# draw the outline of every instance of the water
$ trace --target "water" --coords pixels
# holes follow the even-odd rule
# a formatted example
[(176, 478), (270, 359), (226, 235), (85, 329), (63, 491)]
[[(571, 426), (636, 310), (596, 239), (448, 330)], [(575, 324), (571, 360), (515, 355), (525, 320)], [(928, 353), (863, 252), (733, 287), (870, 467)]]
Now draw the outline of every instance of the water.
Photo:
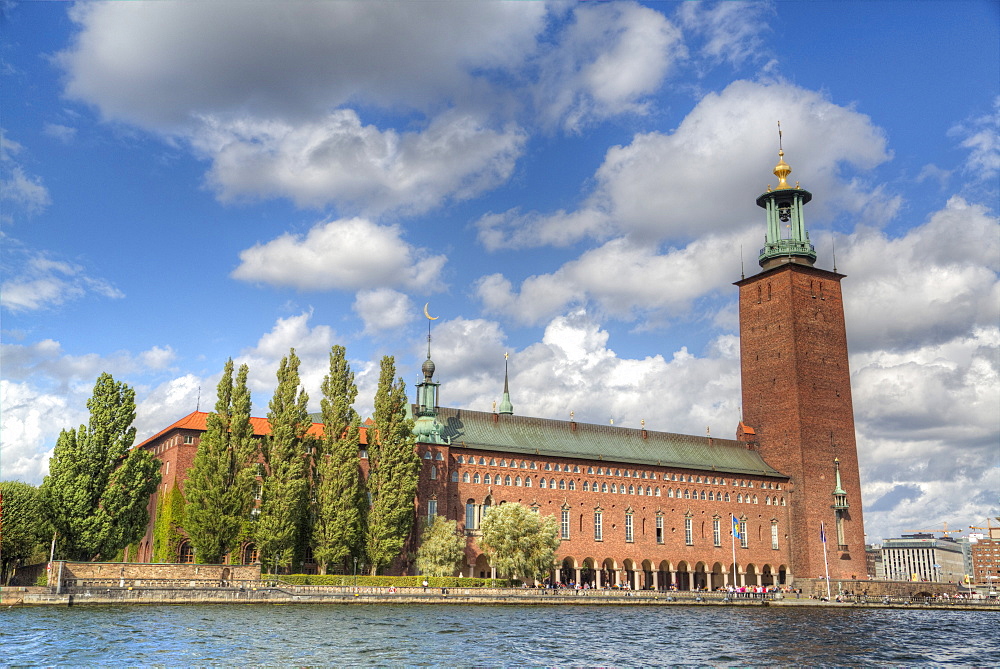
[(992, 612), (801, 608), (560, 606), (220, 605), (191, 606), (104, 606), (61, 608), (11, 608), (0, 611), (0, 663), (18, 665), (319, 665), (654, 665), (677, 664), (724, 665), (994, 665), (1000, 657), (999, 615)]

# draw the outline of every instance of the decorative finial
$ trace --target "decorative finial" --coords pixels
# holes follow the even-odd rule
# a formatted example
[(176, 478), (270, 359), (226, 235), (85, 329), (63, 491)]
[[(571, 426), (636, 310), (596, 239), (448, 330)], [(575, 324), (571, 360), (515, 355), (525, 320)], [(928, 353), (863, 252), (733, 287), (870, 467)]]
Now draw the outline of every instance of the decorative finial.
[(492, 403), (492, 409), (495, 414), (496, 412), (497, 402), (494, 400)]
[(643, 418), (640, 422), (642, 427), (645, 428), (645, 421)]
[(710, 430), (710, 426), (707, 426), (706, 429), (706, 434), (709, 438), (711, 435)]
[(570, 412), (570, 417), (571, 421), (573, 421), (575, 416), (575, 412), (573, 411)]
[[(778, 122), (779, 148), (779, 163), (775, 167), (773, 173), (777, 176), (779, 180), (775, 190), (791, 188), (787, 181), (787, 176), (791, 173), (792, 169), (784, 160), (784, 155), (782, 143), (782, 132), (779, 120)], [(767, 192), (771, 192), (770, 184)], [(798, 188), (798, 182), (795, 187)]]
[(609, 424), (613, 426), (614, 425), (614, 421), (613, 418), (610, 418), (609, 420)]

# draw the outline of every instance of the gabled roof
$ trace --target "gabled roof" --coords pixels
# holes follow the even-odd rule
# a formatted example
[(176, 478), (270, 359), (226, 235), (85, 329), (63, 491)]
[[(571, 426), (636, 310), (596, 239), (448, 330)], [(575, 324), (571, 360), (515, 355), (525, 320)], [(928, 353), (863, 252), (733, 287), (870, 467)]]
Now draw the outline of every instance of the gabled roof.
[[(207, 430), (207, 421), (208, 413), (196, 411), (191, 413), (138, 444), (134, 448), (140, 448), (175, 430), (193, 430), (203, 432)], [(251, 417), (250, 422), (255, 436), (265, 436), (271, 433), (270, 425), (267, 418), (257, 417)], [(313, 422), (307, 433), (320, 438), (323, 434), (323, 422)], [(367, 444), (366, 427), (361, 425), (360, 432), (360, 444)]]
[(440, 407), (437, 418), (445, 425), (443, 436), (450, 438), (452, 447), (459, 447), (555, 457), (583, 458), (613, 462), (666, 466), (706, 471), (786, 477), (763, 461), (758, 452), (735, 440), (693, 436), (631, 428), (509, 415)]

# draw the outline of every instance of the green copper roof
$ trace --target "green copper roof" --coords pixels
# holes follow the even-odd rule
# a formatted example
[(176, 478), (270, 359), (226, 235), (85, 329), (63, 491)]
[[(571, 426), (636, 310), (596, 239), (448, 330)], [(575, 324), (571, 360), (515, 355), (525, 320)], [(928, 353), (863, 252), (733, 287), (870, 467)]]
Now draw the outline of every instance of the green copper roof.
[(692, 436), (646, 430), (645, 439), (641, 429), (617, 427), (449, 408), (439, 408), (438, 418), (445, 426), (442, 435), (450, 440), (451, 446), (553, 457), (584, 458), (610, 462), (665, 466), (706, 471), (774, 476), (785, 476), (764, 462), (760, 455), (736, 440)]

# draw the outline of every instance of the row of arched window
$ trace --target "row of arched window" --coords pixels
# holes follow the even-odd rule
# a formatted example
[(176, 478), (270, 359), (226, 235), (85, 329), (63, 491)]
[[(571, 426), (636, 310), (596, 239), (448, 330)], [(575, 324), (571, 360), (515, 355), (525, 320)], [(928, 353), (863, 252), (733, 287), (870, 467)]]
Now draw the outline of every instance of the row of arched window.
[[(626, 469), (574, 465), (557, 463), (546, 463), (540, 468), (537, 462), (510, 460), (503, 458), (457, 455), (456, 464), (464, 464), (548, 471), (559, 471), (569, 473), (584, 473), (588, 475), (613, 476), (657, 480), (657, 473)], [(661, 480), (724, 486), (729, 484), (726, 479), (717, 477), (670, 473), (664, 473)], [(756, 483), (751, 480), (734, 480), (730, 483), (735, 487), (770, 489), (781, 490), (781, 484), (769, 481)], [(424, 459), (431, 459), (431, 452), (424, 453)], [(437, 453), (437, 459), (444, 459)]]

